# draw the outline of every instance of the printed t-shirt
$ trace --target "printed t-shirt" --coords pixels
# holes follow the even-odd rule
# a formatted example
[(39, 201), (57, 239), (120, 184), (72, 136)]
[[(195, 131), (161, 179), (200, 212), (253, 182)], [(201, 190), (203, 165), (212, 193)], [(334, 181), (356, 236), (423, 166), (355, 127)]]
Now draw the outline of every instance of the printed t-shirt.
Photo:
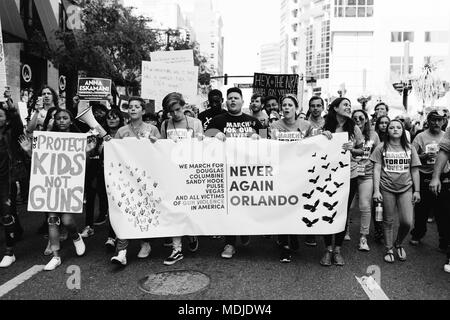
[(325, 122), (324, 118), (322, 117), (319, 118), (319, 121), (313, 121), (310, 116), (308, 121), (311, 125), (313, 129), (312, 132), (312, 136), (315, 136), (321, 134), (323, 131), (323, 126)]
[(131, 123), (120, 128), (116, 134), (115, 138), (120, 138), (118, 139), (127, 138), (133, 138), (131, 137), (140, 138), (148, 138), (151, 136), (156, 136), (154, 137), (159, 138), (161, 137), (158, 128), (153, 125), (148, 123), (142, 122), (142, 123), (138, 128), (134, 129), (131, 125)]
[(175, 128), (173, 120), (165, 120), (161, 127), (161, 137), (164, 139), (170, 138), (171, 139), (189, 139), (197, 136), (197, 134), (203, 134), (203, 129), (201, 121), (195, 118), (189, 117), (188, 116), (179, 122), (175, 123)]
[[(353, 138), (352, 136), (351, 140), (354, 144), (355, 148), (362, 145), (364, 141), (364, 136), (363, 136), (361, 131), (358, 126), (357, 127), (355, 124)], [(355, 157), (351, 156), (351, 160), (350, 167), (351, 173), (350, 178), (352, 179), (357, 177), (358, 176), (357, 167), (357, 161)], [(338, 127), (335, 132), (336, 133), (340, 133), (345, 132), (342, 127)]]
[(363, 145), (364, 155), (355, 157), (358, 166), (357, 168), (358, 176), (373, 177), (373, 170), (374, 166), (372, 162), (370, 161), (370, 157), (375, 148), (380, 144), (380, 141), (378, 135), (375, 131), (371, 131), (370, 134), (369, 140), (365, 140)]
[(270, 125), (270, 132), (271, 139), (275, 140), (288, 142), (293, 141), (299, 141), (303, 139), (312, 135), (312, 127), (310, 123), (306, 121), (301, 119), (297, 119), (294, 124), (290, 125), (286, 124), (286, 123), (283, 119), (275, 122)]
[(382, 190), (394, 193), (402, 193), (408, 191), (413, 185), (411, 170), (411, 168), (420, 166), (421, 164), (415, 148), (411, 146), (411, 149), (405, 151), (401, 146), (396, 146), (389, 144), (388, 145), (386, 152), (384, 152), (384, 143), (382, 143), (376, 147), (370, 158), (371, 161), (375, 163), (381, 164), (380, 187)]
[(442, 139), (439, 145), (440, 149), (441, 150), (446, 151), (444, 152), (450, 153), (450, 125), (446, 130), (446, 131), (443, 138)]
[(262, 127), (261, 123), (257, 119), (250, 116), (244, 113), (238, 116), (232, 116), (228, 112), (212, 119), (212, 120), (206, 129), (216, 129), (224, 133), (228, 137), (234, 138), (241, 137), (251, 137), (251, 135), (255, 133), (258, 134)]
[(198, 115), (198, 119), (202, 122), (204, 132), (207, 128), (212, 119), (217, 116), (221, 114), (227, 113), (227, 111), (223, 109), (218, 110), (216, 109), (211, 109), (211, 108), (202, 112)]
[[(419, 156), (425, 153), (434, 153), (437, 155), (439, 152), (439, 143), (444, 136), (444, 132), (441, 131), (438, 135), (433, 135), (427, 130), (416, 136), (413, 142), (413, 146), (414, 146)], [(426, 174), (432, 174), (434, 169), (434, 165), (436, 162), (436, 158), (432, 159), (429, 159), (423, 162), (419, 169), (421, 173)]]

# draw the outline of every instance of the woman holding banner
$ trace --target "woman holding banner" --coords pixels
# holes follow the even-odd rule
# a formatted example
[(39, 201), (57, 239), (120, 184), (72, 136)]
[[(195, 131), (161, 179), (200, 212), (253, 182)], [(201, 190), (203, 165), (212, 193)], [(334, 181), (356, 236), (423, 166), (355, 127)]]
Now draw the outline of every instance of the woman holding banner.
[[(364, 155), (363, 145), (364, 138), (359, 128), (351, 118), (351, 103), (349, 99), (345, 98), (337, 98), (330, 104), (328, 113), (325, 119), (324, 130), (336, 133), (346, 132), (349, 136), (349, 142), (342, 146), (343, 150), (351, 152), (351, 160), (350, 189), (347, 212), (350, 207), (357, 190), (358, 185), (357, 166), (357, 161), (355, 157)], [(345, 263), (341, 253), (341, 247), (347, 230), (345, 230), (335, 235), (334, 249), (332, 243), (333, 235), (325, 235), (324, 238), (326, 249), (326, 251), (320, 262), (321, 265), (326, 266), (331, 266), (333, 261), (337, 266), (343, 266)]]
[[(130, 122), (126, 125), (120, 128), (114, 137), (119, 139), (128, 138), (146, 138), (153, 142), (160, 138), (159, 130), (154, 126), (143, 121), (143, 116), (145, 112), (144, 106), (146, 101), (138, 97), (131, 97), (128, 102), (129, 106), (128, 111), (130, 118)], [(130, 241), (126, 239), (117, 239), (116, 248), (116, 255), (111, 258), (111, 262), (125, 267), (127, 263), (127, 249)], [(138, 258), (144, 259), (150, 255), (151, 247), (148, 238), (144, 240), (141, 240), (141, 248), (138, 254)]]
[[(185, 101), (181, 94), (173, 92), (167, 95), (162, 102), (163, 109), (165, 114), (169, 114), (171, 118), (164, 121), (161, 126), (161, 135), (163, 139), (171, 139), (176, 142), (183, 139), (191, 139), (196, 137), (203, 140), (203, 127), (201, 121), (195, 118), (187, 116), (184, 112)], [(173, 249), (171, 254), (164, 262), (165, 265), (172, 265), (178, 261), (183, 259), (181, 237), (172, 237), (172, 245)], [(189, 249), (192, 253), (198, 250), (198, 238), (195, 236), (189, 236)]]

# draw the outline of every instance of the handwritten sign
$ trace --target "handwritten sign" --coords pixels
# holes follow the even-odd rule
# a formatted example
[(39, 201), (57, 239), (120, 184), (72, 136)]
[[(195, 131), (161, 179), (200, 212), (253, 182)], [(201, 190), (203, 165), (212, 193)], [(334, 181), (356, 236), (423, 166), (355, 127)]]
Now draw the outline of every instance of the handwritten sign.
[(157, 62), (173, 64), (173, 63), (187, 65), (194, 66), (194, 58), (193, 50), (178, 50), (174, 51), (156, 51), (150, 53), (151, 61), (153, 62)]
[(284, 95), (289, 93), (294, 94), (298, 94), (298, 89), (299, 75), (291, 74), (273, 74), (255, 73), (254, 76), (253, 89), (253, 93), (258, 93), (264, 96), (275, 96), (278, 100)]
[(107, 100), (107, 96), (111, 94), (111, 85), (112, 81), (110, 79), (94, 78), (78, 78), (78, 95), (81, 100), (98, 101), (102, 101)]
[(263, 139), (257, 141), (246, 138), (230, 138), (223, 142), (216, 139), (207, 139), (203, 141), (188, 139), (176, 142), (169, 140), (160, 140), (155, 143), (142, 139), (113, 140), (105, 143), (105, 176), (111, 224), (118, 237), (127, 239), (165, 237), (189, 235), (243, 235), (296, 234), (333, 234), (341, 232), (345, 228), (350, 176), (350, 155), (342, 153), (341, 146), (349, 139), (345, 133), (338, 133), (331, 141), (322, 136), (308, 138), (298, 142), (285, 142)]
[(28, 211), (45, 212), (76, 213), (83, 213), (84, 184), (86, 161), (87, 134), (52, 132), (36, 132), (33, 138), (31, 175), (28, 205)]
[(186, 65), (161, 63), (162, 62), (156, 62), (142, 61), (142, 98), (155, 100), (155, 113), (162, 109), (162, 99), (168, 94), (172, 92), (178, 92), (182, 94), (187, 102), (195, 101), (197, 94), (198, 71), (198, 67)]

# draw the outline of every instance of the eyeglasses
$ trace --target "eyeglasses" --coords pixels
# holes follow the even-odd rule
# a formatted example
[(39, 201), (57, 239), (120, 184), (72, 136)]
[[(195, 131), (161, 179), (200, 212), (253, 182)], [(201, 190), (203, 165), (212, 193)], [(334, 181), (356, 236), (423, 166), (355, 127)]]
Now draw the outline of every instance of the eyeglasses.
[(366, 120), (364, 116), (359, 116), (361, 117), (354, 117), (353, 119), (354, 121), (358, 121), (358, 120), (362, 122)]

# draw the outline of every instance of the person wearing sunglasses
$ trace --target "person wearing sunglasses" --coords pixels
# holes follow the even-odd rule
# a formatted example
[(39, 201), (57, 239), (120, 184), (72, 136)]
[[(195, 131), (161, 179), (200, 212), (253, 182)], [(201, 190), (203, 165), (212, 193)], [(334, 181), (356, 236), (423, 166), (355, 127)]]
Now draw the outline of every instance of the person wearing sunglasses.
[(355, 110), (352, 114), (352, 119), (361, 131), (364, 137), (363, 154), (355, 157), (357, 164), (357, 181), (358, 189), (359, 209), (361, 213), (360, 230), (360, 238), (358, 250), (368, 252), (370, 249), (368, 245), (367, 237), (369, 234), (371, 217), (373, 186), (373, 170), (374, 166), (370, 159), (370, 157), (374, 149), (381, 143), (377, 133), (372, 129), (368, 115), (364, 110)]

